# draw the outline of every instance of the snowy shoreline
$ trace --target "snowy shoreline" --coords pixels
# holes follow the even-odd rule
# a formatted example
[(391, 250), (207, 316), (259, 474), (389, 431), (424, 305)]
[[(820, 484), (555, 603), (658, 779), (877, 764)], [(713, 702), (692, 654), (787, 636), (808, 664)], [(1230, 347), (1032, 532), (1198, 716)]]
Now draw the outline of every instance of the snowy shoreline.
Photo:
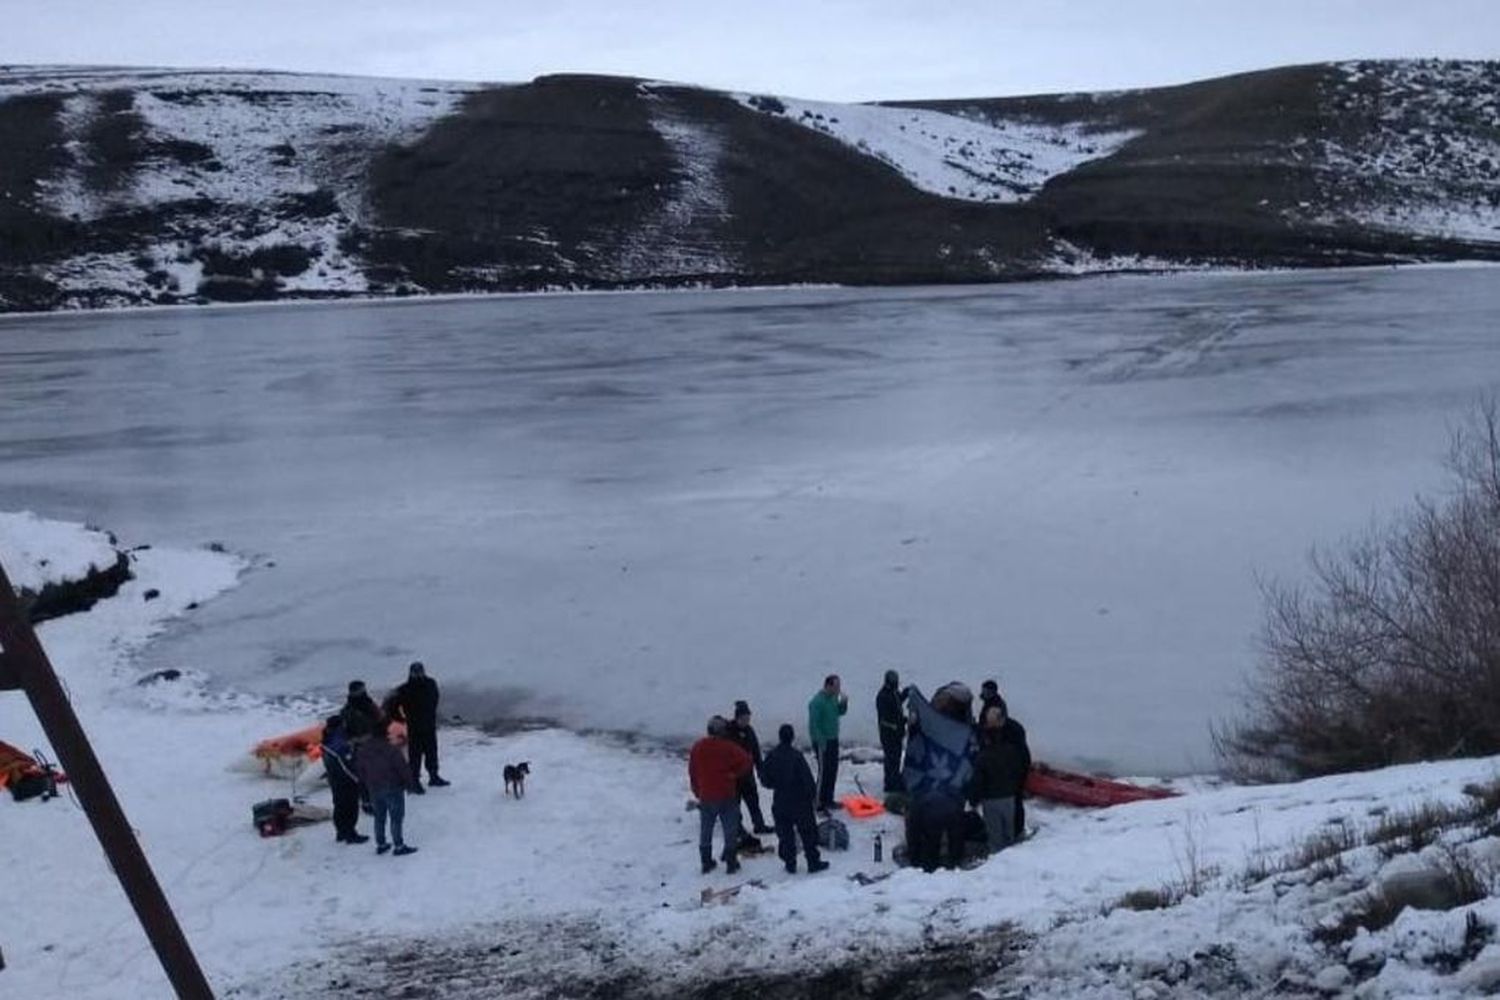
[[(554, 729), (494, 737), (463, 728), (443, 731), (444, 771), (456, 784), (408, 803), (407, 835), (422, 853), (400, 861), (336, 843), (321, 824), (263, 841), (250, 829), (249, 805), (288, 788), (240, 767), (254, 740), (305, 725), (327, 706), (206, 693), (193, 663), (181, 682), (140, 685), (134, 657), (191, 607), (233, 587), (248, 564), (229, 553), (149, 548), (133, 552), (135, 578), (92, 610), (41, 625), (42, 638), (209, 976), (223, 994), (243, 998), (393, 995), (410, 988), (446, 996), (803, 996), (809, 983), (851, 990), (874, 976), (971, 976), (979, 996), (1134, 997), (1257, 995), (1277, 983), (1293, 995), (1462, 996), (1500, 985), (1500, 944), (1470, 941), (1472, 921), (1493, 930), (1500, 908), (1493, 897), (1445, 910), (1404, 910), (1389, 926), (1328, 947), (1311, 936), (1353, 893), (1426, 855), (1448, 849), (1500, 860), (1500, 838), (1449, 832), (1417, 852), (1389, 855), (1350, 836), (1331, 875), (1284, 862), (1306, 838), (1334, 829), (1366, 830), (1428, 802), (1463, 803), (1465, 785), (1495, 780), (1500, 760), (1449, 761), (1277, 786), (1227, 788), (1097, 812), (1034, 807), (1032, 839), (972, 871), (924, 875), (870, 859), (874, 832), (899, 844), (899, 824), (892, 816), (850, 825), (854, 843), (824, 875), (785, 876), (774, 856), (748, 859), (743, 877), (699, 876), (681, 759)], [(18, 996), (80, 999), (167, 996), (167, 987), (78, 809), (66, 798), (50, 803), (0, 801), (10, 897), (30, 901), (7, 935), (1, 984)], [(0, 698), (0, 737), (27, 748), (43, 744), (23, 697)], [(1144, 911), (1114, 905), (1126, 895), (1182, 883), (1198, 883), (1178, 903)], [(501, 795), (499, 766), (529, 759), (534, 777), (521, 803)], [(859, 764), (853, 773), (876, 782), (877, 764)], [(305, 779), (298, 788), (319, 802), (326, 794)], [(701, 891), (739, 888), (733, 895), (706, 899)]]
[(1170, 266), (1045, 273), (993, 282), (862, 286), (818, 282), (770, 285), (671, 284), (618, 288), (565, 288), (488, 292), (452, 292), (408, 295), (332, 294), (255, 301), (151, 304), (30, 311), (0, 312), (0, 326), (12, 321), (103, 315), (147, 315), (205, 311), (235, 311), (339, 305), (364, 306), (416, 306), (454, 302), (499, 301), (581, 297), (669, 295), (703, 293), (717, 294), (843, 290), (896, 291), (904, 289), (999, 289), (1010, 285), (1100, 279), (1245, 277), (1382, 272), (1393, 270), (1443, 270), (1500, 268), (1500, 262), (1481, 258), (1449, 261), (1424, 261), (1396, 264), (1366, 264), (1317, 268), (1265, 267), (1254, 268)]

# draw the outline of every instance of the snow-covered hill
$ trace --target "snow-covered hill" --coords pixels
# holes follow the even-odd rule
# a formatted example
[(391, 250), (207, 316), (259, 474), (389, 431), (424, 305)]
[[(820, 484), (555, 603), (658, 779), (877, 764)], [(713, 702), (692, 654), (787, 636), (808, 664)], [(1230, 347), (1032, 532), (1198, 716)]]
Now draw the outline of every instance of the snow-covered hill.
[(1398, 63), (1354, 62), (1340, 64), (1325, 88), (1324, 100), (1339, 117), (1370, 122), (1363, 131), (1314, 139), (1312, 159), (1322, 168), (1327, 219), (1337, 225), (1440, 238), (1453, 238), (1493, 244), (1500, 241), (1500, 74), (1494, 64), (1415, 61)]
[(1057, 124), (999, 118), (990, 120), (926, 109), (876, 105), (842, 104), (746, 95), (740, 99), (752, 109), (776, 115), (832, 137), (888, 164), (920, 190), (944, 197), (981, 202), (1015, 202), (1030, 199), (1050, 178), (1068, 172), (1084, 162), (1109, 156), (1138, 133), (1131, 131), (1093, 131), (1084, 123)]
[(1160, 90), (911, 104), (844, 105), (599, 76), (554, 76), (512, 86), (244, 72), (55, 67), (0, 68), (0, 311), (341, 295), (690, 284), (954, 282), (1192, 266), (1292, 266), (1500, 256), (1500, 63), (1362, 62), (1274, 70)]
[[(1031, 997), (1482, 996), (1500, 985), (1500, 903), (1492, 894), (1497, 860), (1495, 759), (1419, 765), (1282, 786), (1241, 788), (1185, 783), (1183, 797), (1095, 812), (1032, 805), (1031, 839), (968, 871), (924, 874), (890, 862), (902, 832), (894, 817), (852, 822), (852, 844), (823, 875), (787, 875), (773, 856), (747, 859), (742, 876), (699, 876), (683, 759), (665, 751), (549, 729), (494, 738), (459, 728), (444, 731), (444, 770), (454, 785), (408, 801), (406, 832), (419, 853), (398, 859), (335, 842), (326, 823), (261, 840), (249, 821), (253, 802), (294, 791), (289, 781), (260, 775), (246, 751), (259, 738), (304, 726), (332, 707), (295, 699), (278, 705), (208, 690), (196, 663), (177, 681), (142, 677), (134, 659), (155, 634), (234, 583), (247, 564), (225, 553), (147, 548), (133, 554), (137, 579), (91, 611), (43, 625), (42, 636), (208, 976), (223, 995), (245, 999), (343, 996), (783, 998), (838, 995)], [(168, 996), (167, 986), (78, 808), (68, 799), (0, 803), (11, 915), (0, 982), (8, 995), (76, 1000)], [(25, 747), (45, 745), (23, 698), (0, 696), (0, 738)], [(37, 522), (24, 536), (34, 561), (64, 562), (76, 533)], [(499, 767), (525, 759), (534, 772), (524, 801), (502, 795)], [(851, 762), (844, 779), (877, 780), (878, 764)], [(308, 775), (295, 787), (318, 804), (327, 796)], [(877, 832), (887, 844), (883, 860), (871, 856)]]

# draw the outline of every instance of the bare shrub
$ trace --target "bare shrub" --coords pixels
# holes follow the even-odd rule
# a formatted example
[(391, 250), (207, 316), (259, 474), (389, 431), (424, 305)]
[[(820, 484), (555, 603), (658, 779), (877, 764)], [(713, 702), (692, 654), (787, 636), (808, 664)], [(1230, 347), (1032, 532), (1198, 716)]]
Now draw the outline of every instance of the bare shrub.
[(1279, 868), (1283, 872), (1305, 869), (1337, 860), (1341, 863), (1342, 855), (1346, 852), (1360, 846), (1358, 835), (1352, 824), (1345, 822), (1330, 823), (1289, 850)]
[(1429, 801), (1408, 809), (1387, 812), (1365, 833), (1365, 843), (1379, 847), (1386, 857), (1417, 852), (1436, 842), (1445, 830), (1473, 822), (1482, 812), (1472, 801), (1451, 805)]
[(1500, 810), (1500, 779), (1492, 779), (1486, 782), (1468, 784), (1463, 789), (1463, 793), (1472, 800), (1479, 817), (1494, 817)]
[(1145, 912), (1169, 908), (1178, 905), (1186, 896), (1180, 884), (1172, 883), (1153, 889), (1138, 889), (1127, 893), (1105, 908), (1105, 914), (1116, 909), (1124, 909), (1140, 912)]
[(1370, 532), (1335, 552), (1313, 551), (1308, 586), (1271, 582), (1262, 585), (1265, 606), (1261, 670), (1248, 681), (1246, 718), (1214, 730), (1215, 742), (1227, 769), (1241, 778), (1304, 777), (1430, 759), (1500, 753), (1500, 427), (1495, 400), (1488, 399), (1454, 432), (1447, 462), (1451, 487), (1439, 500), (1423, 499), (1385, 529)]
[(1192, 813), (1187, 815), (1181, 828), (1181, 839), (1180, 844), (1175, 837), (1171, 839), (1173, 857), (1180, 875), (1179, 885), (1184, 896), (1197, 896), (1202, 894), (1212, 880), (1220, 874), (1220, 869), (1205, 862), (1203, 838), (1207, 821), (1200, 815)]
[(1488, 898), (1492, 894), (1497, 882), (1497, 873), (1493, 863), (1476, 857), (1473, 853), (1448, 845), (1441, 850), (1440, 865), (1453, 884), (1457, 905), (1465, 905)]

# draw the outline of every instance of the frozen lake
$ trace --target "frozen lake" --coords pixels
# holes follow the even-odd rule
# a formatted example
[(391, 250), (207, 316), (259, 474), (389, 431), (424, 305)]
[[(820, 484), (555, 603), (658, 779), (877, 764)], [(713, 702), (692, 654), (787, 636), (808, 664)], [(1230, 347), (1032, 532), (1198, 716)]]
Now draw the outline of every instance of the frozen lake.
[(1500, 376), (1500, 272), (1480, 268), (1281, 275), (1129, 278), (977, 288), (628, 294), (107, 314), (0, 320), (0, 507), (101, 523), (131, 542), (221, 543), (271, 561), (154, 648), (156, 660), (208, 670), (226, 684), (263, 693), (338, 692), (355, 675), (382, 689), (421, 657), (466, 714), (527, 713), (575, 724), (688, 737), (739, 697), (754, 705), (764, 739), (784, 719), (805, 727), (805, 703), (827, 671), (842, 672), (851, 695), (850, 737), (874, 739), (873, 695), (888, 665), (924, 686), (997, 676), (1042, 757), (1142, 772), (1208, 767), (1208, 722), (1234, 710), (1237, 680), (1255, 661), (1256, 575), (1299, 575), (1307, 546), (1359, 529), (1440, 481), (1447, 425)]

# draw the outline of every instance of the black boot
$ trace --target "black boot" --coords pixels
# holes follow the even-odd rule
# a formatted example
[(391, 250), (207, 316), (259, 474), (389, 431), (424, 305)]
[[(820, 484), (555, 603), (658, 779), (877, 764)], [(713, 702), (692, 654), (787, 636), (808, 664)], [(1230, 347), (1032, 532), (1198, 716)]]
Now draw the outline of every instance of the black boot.
[(701, 868), (702, 874), (709, 874), (717, 868), (717, 862), (710, 857), (707, 857), (702, 860)]

